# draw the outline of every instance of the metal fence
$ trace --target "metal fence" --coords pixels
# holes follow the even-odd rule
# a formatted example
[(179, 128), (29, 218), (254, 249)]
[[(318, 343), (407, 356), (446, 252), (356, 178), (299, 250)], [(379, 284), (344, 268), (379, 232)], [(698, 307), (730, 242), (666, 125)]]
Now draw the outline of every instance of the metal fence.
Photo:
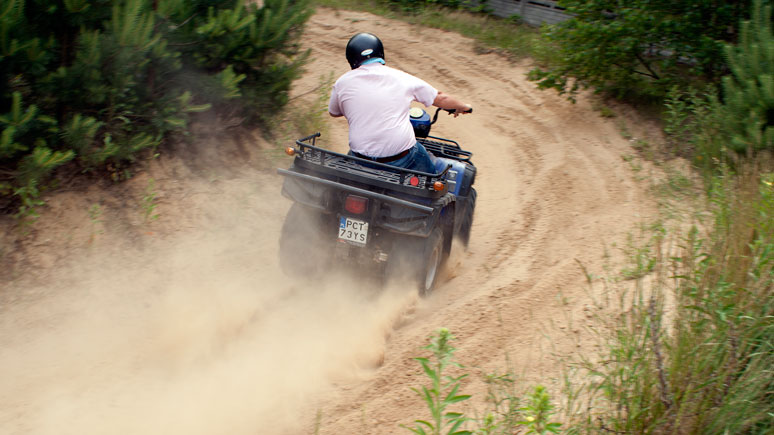
[(571, 17), (562, 8), (558, 6), (556, 1), (546, 0), (486, 0), (486, 6), (491, 9), (493, 14), (502, 17), (510, 17), (514, 15), (520, 16), (524, 22), (533, 25), (538, 26), (545, 23), (552, 24), (569, 19)]

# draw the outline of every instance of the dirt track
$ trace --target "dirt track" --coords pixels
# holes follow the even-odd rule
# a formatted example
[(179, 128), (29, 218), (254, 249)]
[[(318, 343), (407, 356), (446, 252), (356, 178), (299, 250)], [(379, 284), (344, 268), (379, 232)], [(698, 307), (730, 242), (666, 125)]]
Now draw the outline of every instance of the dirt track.
[[(381, 291), (351, 277), (332, 277), (315, 289), (287, 279), (277, 271), (277, 233), (289, 202), (279, 196), (279, 180), (271, 167), (289, 164), (271, 152), (252, 152), (237, 144), (218, 154), (209, 147), (217, 142), (216, 133), (200, 135), (207, 144), (187, 158), (159, 161), (122, 188), (133, 192), (122, 198), (115, 187), (58, 193), (25, 252), (37, 267), (38, 285), (15, 279), (0, 292), (0, 432), (11, 434), (119, 433), (123, 434), (312, 433), (319, 415), (320, 433), (401, 433), (399, 425), (424, 416), (424, 406), (409, 388), (423, 382), (414, 358), (434, 330), (444, 325), (457, 335), (457, 361), (473, 369), (467, 391), (482, 392), (481, 373), (506, 370), (506, 357), (525, 385), (546, 384), (556, 396), (560, 361), (572, 353), (593, 351), (585, 329), (593, 310), (581, 263), (591, 271), (601, 272), (606, 254), (615, 258), (629, 231), (654, 209), (623, 156), (633, 154), (615, 119), (602, 119), (584, 96), (575, 105), (524, 80), (529, 64), (511, 62), (495, 54), (477, 54), (472, 41), (451, 33), (419, 28), (367, 14), (321, 10), (309, 23), (306, 40), (314, 60), (294, 91), (300, 95), (317, 87), (320, 77), (347, 71), (342, 47), (354, 32), (371, 31), (383, 38), (388, 64), (419, 76), (438, 88), (474, 105), (474, 115), (440, 119), (433, 133), (454, 139), (474, 153), (479, 196), (469, 252), (454, 251), (444, 284), (424, 301), (400, 287)], [(150, 176), (160, 192), (158, 221), (143, 223), (139, 205)], [(327, 144), (339, 150), (346, 141), (346, 121), (332, 120)], [(95, 220), (87, 212), (92, 204), (103, 204), (105, 215)]]

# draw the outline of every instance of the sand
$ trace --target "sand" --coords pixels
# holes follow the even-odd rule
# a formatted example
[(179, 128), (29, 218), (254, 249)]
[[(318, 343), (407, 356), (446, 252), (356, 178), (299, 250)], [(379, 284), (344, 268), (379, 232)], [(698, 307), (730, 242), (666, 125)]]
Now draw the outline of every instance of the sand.
[[(375, 32), (384, 42), (388, 62), (473, 105), (475, 113), (457, 118), (442, 116), (432, 133), (454, 140), (475, 154), (478, 200), (469, 250), (454, 249), (438, 290), (425, 299), (399, 284), (383, 288), (354, 274), (327, 277), (313, 284), (282, 275), (276, 259), (279, 231), (290, 201), (280, 196), (281, 177), (274, 171), (291, 163), (279, 150), (286, 144), (251, 131), (228, 141), (222, 124), (202, 124), (174, 158), (167, 153), (143, 167), (127, 183), (74, 184), (46, 197), (48, 205), (30, 234), (21, 237), (6, 218), (2, 243), (5, 267), (0, 298), (0, 432), (4, 434), (354, 434), (406, 433), (398, 426), (426, 416), (424, 405), (411, 389), (425, 382), (415, 358), (436, 328), (447, 327), (456, 335), (457, 359), (471, 373), (463, 388), (475, 396), (464, 409), (471, 414), (484, 408), (483, 374), (513, 371), (521, 388), (543, 383), (558, 401), (563, 365), (570, 357), (597, 352), (590, 329), (600, 286), (589, 286), (584, 270), (599, 274), (618, 259), (627, 234), (656, 210), (645, 185), (623, 157), (633, 155), (631, 141), (621, 135), (622, 122), (632, 131), (648, 130), (630, 117), (603, 118), (585, 93), (575, 105), (551, 91), (540, 91), (524, 77), (531, 67), (529, 60), (513, 62), (495, 53), (482, 53), (473, 41), (453, 33), (422, 28), (364, 13), (319, 9), (307, 26), (304, 44), (312, 50), (312, 61), (292, 92), (302, 101), (311, 97), (322, 79), (347, 72), (343, 45), (357, 31)], [(323, 144), (338, 151), (346, 149), (346, 121), (330, 118)]]

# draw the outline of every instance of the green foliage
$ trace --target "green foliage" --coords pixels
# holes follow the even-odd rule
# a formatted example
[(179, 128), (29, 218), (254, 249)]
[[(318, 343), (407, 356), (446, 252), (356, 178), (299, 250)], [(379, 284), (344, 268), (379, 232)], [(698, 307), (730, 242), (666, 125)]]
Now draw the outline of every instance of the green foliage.
[(459, 429), (468, 419), (461, 413), (447, 410), (451, 405), (470, 399), (469, 395), (458, 394), (461, 382), (468, 375), (464, 374), (454, 377), (443, 373), (450, 367), (462, 368), (461, 365), (453, 361), (453, 354), (455, 349), (451, 344), (455, 337), (445, 328), (441, 328), (431, 339), (431, 343), (423, 348), (433, 353), (431, 358), (420, 357), (414, 359), (421, 364), (424, 372), (431, 382), (430, 387), (422, 386), (421, 390), (413, 389), (425, 402), (431, 414), (431, 420), (415, 420), (415, 427), (407, 428), (416, 434), (426, 435), (425, 434), (439, 435), (443, 433), (450, 435), (457, 435), (470, 434), (470, 431)]
[(158, 205), (157, 200), (158, 193), (155, 189), (155, 180), (151, 178), (148, 182), (141, 200), (141, 206), (145, 223), (149, 223), (159, 218), (159, 214), (155, 212)]
[(19, 166), (20, 179), (29, 183), (40, 179), (46, 174), (50, 172), (55, 168), (69, 161), (75, 156), (73, 150), (59, 151), (53, 151), (44, 146), (36, 146), (31, 153), (23, 157)]
[(85, 171), (109, 170), (115, 179), (117, 171), (150, 150), (154, 150), (173, 134), (186, 134), (191, 114), (214, 108), (222, 114), (228, 103), (237, 108), (224, 115), (237, 115), (248, 122), (260, 121), (286, 103), (291, 81), (299, 75), (305, 58), (298, 45), (299, 30), (311, 13), (307, 0), (266, 0), (261, 8), (240, 1), (178, 0), (5, 0), (0, 7), (0, 172), (0, 201), (0, 209), (9, 210), (16, 206), (35, 207), (27, 198), (36, 196), (56, 167), (73, 160)]
[(762, 47), (766, 47), (770, 53), (774, 53), (774, 42), (769, 18), (761, 19), (766, 13), (770, 14), (770, 7), (761, 10), (757, 2), (753, 22), (744, 23), (742, 27), (743, 41), (739, 47), (727, 46), (729, 57), (734, 57), (732, 74), (723, 79), (723, 101), (718, 97), (714, 87), (708, 87), (702, 90), (692, 89), (685, 91), (673, 88), (666, 98), (664, 115), (665, 125), (664, 129), (678, 154), (693, 157), (696, 164), (705, 170), (705, 174), (711, 175), (724, 167), (735, 167), (740, 154), (756, 154), (759, 150), (774, 150), (772, 139), (774, 122), (771, 118), (774, 109), (773, 100), (767, 94), (772, 86), (772, 62), (761, 58)]
[[(413, 358), (420, 363), (425, 374), (431, 381), (430, 387), (424, 386), (420, 389), (412, 388), (425, 402), (431, 415), (430, 420), (415, 420), (415, 427), (401, 426), (417, 434), (449, 435), (464, 434), (487, 435), (520, 433), (520, 429), (526, 429), (527, 433), (545, 434), (558, 432), (561, 424), (550, 421), (554, 407), (550, 402), (550, 398), (544, 387), (538, 386), (529, 394), (525, 405), (521, 407), (515, 391), (515, 382), (512, 374), (489, 374), (483, 379), (487, 386), (486, 400), (488, 408), (482, 419), (469, 418), (460, 412), (447, 411), (451, 405), (468, 400), (472, 396), (459, 393), (461, 382), (468, 374), (452, 376), (446, 374), (449, 369), (465, 369), (453, 360), (455, 349), (450, 343), (456, 338), (445, 328), (440, 328), (432, 338), (430, 344), (422, 348), (431, 352), (432, 357)], [(477, 426), (472, 432), (464, 428), (465, 424)]]
[(740, 155), (747, 154), (754, 155), (763, 150), (774, 150), (774, 36), (771, 25), (771, 6), (763, 7), (761, 1), (755, 1), (752, 20), (741, 24), (741, 41), (737, 46), (726, 45), (726, 53), (732, 73), (722, 79), (722, 99), (714, 86), (696, 89), (681, 90), (675, 87), (670, 90), (665, 101), (665, 131), (678, 154), (693, 157), (695, 163), (709, 175), (725, 167), (735, 167)]
[(774, 35), (771, 22), (772, 17), (771, 6), (762, 7), (762, 0), (755, 0), (752, 20), (742, 23), (739, 45), (726, 47), (726, 55), (732, 74), (723, 78), (724, 99), (723, 104), (725, 125), (731, 132), (729, 148), (740, 153), (757, 151), (765, 149), (774, 150)]
[(519, 409), (519, 401), (515, 390), (516, 384), (513, 374), (509, 372), (504, 374), (493, 373), (485, 375), (484, 380), (487, 387), (486, 401), (488, 406), (488, 410), (482, 419), (478, 423), (479, 427), (474, 433), (484, 435), (512, 433), (518, 425), (518, 421), (521, 416)]
[(635, 95), (660, 99), (672, 85), (681, 84), (701, 78), (712, 81), (724, 72), (725, 64), (722, 53), (723, 42), (735, 39), (735, 29), (743, 15), (747, 13), (748, 0), (742, 2), (706, 0), (694, 2), (678, 2), (666, 0), (636, 0), (623, 2), (612, 0), (564, 0), (560, 2), (575, 18), (545, 28), (545, 36), (559, 46), (560, 54), (555, 65), (534, 69), (528, 77), (542, 88), (553, 88), (573, 99), (578, 90), (589, 87), (613, 93), (619, 96)]
[(723, 133), (718, 110), (720, 104), (715, 89), (712, 87), (702, 90), (690, 87), (686, 92), (675, 87), (669, 91), (665, 100), (664, 118), (664, 130), (668, 135), (672, 148), (678, 155), (689, 156), (694, 155), (698, 163), (720, 157), (719, 149), (723, 142), (721, 137)]
[[(203, 69), (217, 74), (227, 97), (241, 97), (236, 110), (232, 110), (232, 115), (255, 121), (265, 120), (287, 103), (289, 91), (293, 81), (301, 74), (303, 65), (308, 57), (308, 52), (301, 50), (296, 40), (301, 28), (311, 14), (308, 0), (266, 0), (261, 9), (237, 0), (232, 9), (208, 7), (206, 19), (193, 19), (193, 32), (198, 45), (184, 57), (193, 69)], [(228, 103), (234, 108), (234, 100)], [(224, 105), (217, 105), (220, 109), (225, 109)]]
[(519, 410), (525, 414), (523, 419), (517, 423), (526, 427), (526, 434), (535, 434), (558, 433), (561, 423), (550, 422), (550, 418), (553, 414), (554, 407), (550, 402), (550, 397), (543, 386), (537, 385), (529, 396), (527, 405)]
[(607, 352), (584, 363), (585, 374), (593, 379), (583, 386), (580, 396), (588, 399), (572, 428), (573, 432), (660, 433), (769, 433), (773, 430), (774, 380), (770, 369), (774, 366), (774, 236), (773, 228), (774, 206), (771, 167), (741, 164), (736, 176), (727, 172), (713, 178), (708, 193), (714, 220), (709, 222), (710, 231), (703, 236), (696, 227), (676, 235), (679, 252), (657, 255), (652, 275), (637, 279), (635, 288), (622, 299), (622, 316), (610, 320), (611, 332), (607, 339)]
[(32, 181), (26, 185), (13, 189), (13, 195), (19, 198), (20, 204), (14, 217), (19, 220), (19, 222), (22, 226), (26, 226), (34, 222), (39, 216), (37, 208), (45, 203), (42, 200), (38, 199), (39, 193), (37, 185), (34, 181)]

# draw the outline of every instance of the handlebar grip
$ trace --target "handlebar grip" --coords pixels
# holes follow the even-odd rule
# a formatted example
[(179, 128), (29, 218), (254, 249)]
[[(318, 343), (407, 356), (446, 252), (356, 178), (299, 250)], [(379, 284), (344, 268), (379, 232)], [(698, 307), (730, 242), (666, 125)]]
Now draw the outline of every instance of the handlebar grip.
[[(458, 110), (454, 109), (442, 109), (445, 111), (449, 113), (449, 114), (453, 114)], [(473, 112), (473, 108), (471, 106), (471, 108), (461, 113), (471, 113)]]

